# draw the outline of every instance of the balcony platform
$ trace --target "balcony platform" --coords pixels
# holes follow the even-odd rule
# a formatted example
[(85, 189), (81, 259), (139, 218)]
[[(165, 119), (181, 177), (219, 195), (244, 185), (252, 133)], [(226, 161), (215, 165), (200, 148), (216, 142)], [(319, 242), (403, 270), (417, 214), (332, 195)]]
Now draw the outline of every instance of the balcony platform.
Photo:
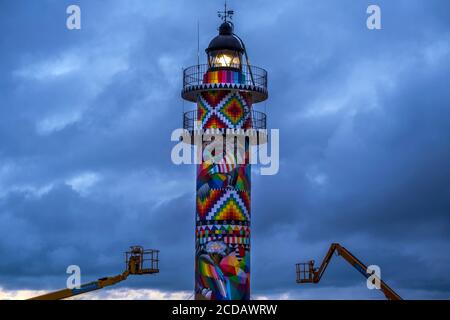
[(252, 93), (253, 103), (256, 103), (264, 101), (268, 98), (267, 79), (267, 71), (258, 67), (246, 65), (242, 65), (241, 77), (238, 82), (227, 79), (219, 79), (214, 82), (209, 82), (205, 81), (205, 76), (208, 72), (209, 66), (205, 64), (201, 65), (197, 65), (184, 69), (183, 74), (183, 89), (181, 95), (183, 99), (193, 102), (197, 102), (197, 95), (201, 92), (207, 90), (238, 90)]

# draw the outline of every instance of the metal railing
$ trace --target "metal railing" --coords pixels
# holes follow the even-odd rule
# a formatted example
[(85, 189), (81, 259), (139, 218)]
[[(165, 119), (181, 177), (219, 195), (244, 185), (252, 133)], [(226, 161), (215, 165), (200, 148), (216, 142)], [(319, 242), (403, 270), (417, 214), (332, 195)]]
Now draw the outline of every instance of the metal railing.
[(300, 263), (296, 264), (297, 283), (308, 283), (313, 282), (313, 268), (310, 261), (307, 263)]
[[(241, 72), (243, 76), (243, 85), (251, 85), (257, 87), (261, 89), (267, 90), (267, 71), (261, 68), (243, 64)], [(204, 84), (204, 76), (208, 71), (210, 67), (206, 64), (202, 64), (189, 67), (183, 70), (183, 87), (185, 90), (192, 86), (195, 86)]]
[(125, 252), (125, 263), (126, 269), (132, 273), (130, 269), (130, 263), (138, 261), (139, 266), (135, 270), (138, 274), (155, 273), (159, 273), (159, 250), (149, 249), (145, 249), (141, 246), (132, 246), (129, 251)]
[[(202, 129), (201, 124), (197, 120), (197, 110), (194, 110), (183, 113), (183, 128), (189, 131), (198, 130)], [(248, 128), (250, 129), (263, 130), (267, 128), (267, 117), (265, 113), (256, 110), (252, 110), (251, 113), (252, 128)]]

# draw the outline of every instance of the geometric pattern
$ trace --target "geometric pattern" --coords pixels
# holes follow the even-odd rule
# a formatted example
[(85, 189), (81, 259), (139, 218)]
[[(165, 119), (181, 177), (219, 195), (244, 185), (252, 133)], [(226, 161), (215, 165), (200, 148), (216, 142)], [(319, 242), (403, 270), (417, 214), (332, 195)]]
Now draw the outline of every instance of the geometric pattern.
[(234, 129), (247, 129), (251, 127), (251, 113), (250, 111), (251, 101), (246, 94), (239, 92), (234, 92), (226, 90), (218, 90), (214, 91), (207, 91), (200, 94), (197, 104), (198, 115), (196, 120), (201, 122), (202, 129), (208, 129), (215, 128), (223, 129), (227, 128)]
[(227, 219), (241, 221), (245, 220), (245, 216), (242, 209), (237, 202), (234, 197), (230, 197), (218, 208), (216, 213), (214, 212), (210, 212), (214, 215), (212, 216), (210, 215), (206, 217), (209, 218), (213, 220), (222, 220)]
[[(202, 156), (202, 163), (197, 167), (196, 225), (196, 274), (195, 289), (196, 299), (229, 300), (250, 300), (250, 254), (251, 168), (250, 164), (241, 164), (234, 161), (235, 155), (227, 157), (217, 163), (205, 160), (211, 155), (206, 152)], [(251, 95), (241, 91), (221, 90), (205, 90), (198, 95), (197, 108), (197, 121), (201, 122), (202, 129), (248, 129), (252, 127), (251, 110)], [(215, 81), (215, 76), (211, 74), (211, 81)], [(245, 154), (249, 153), (246, 148)]]
[(218, 236), (219, 235), (223, 236), (244, 237), (250, 237), (250, 227), (245, 225), (227, 224), (215, 224), (207, 225), (201, 225), (196, 228), (198, 237)]
[(199, 245), (205, 244), (208, 242), (222, 240), (225, 244), (236, 245), (243, 245), (248, 247), (250, 244), (250, 227), (246, 226), (231, 224), (227, 224), (219, 225), (213, 224), (215, 225), (207, 225), (197, 226), (196, 231), (196, 236), (199, 241)]
[[(243, 200), (238, 192), (234, 190), (226, 190), (225, 194), (216, 202), (214, 204), (211, 209), (206, 216), (206, 220), (227, 220), (242, 221), (246, 221), (250, 220), (248, 203), (247, 199)], [(241, 192), (241, 194), (246, 194), (246, 192)]]
[(244, 117), (244, 107), (241, 102), (236, 96), (237, 95), (233, 95), (228, 101), (223, 104), (219, 111), (221, 112), (226, 119), (234, 125), (238, 125), (242, 120)]

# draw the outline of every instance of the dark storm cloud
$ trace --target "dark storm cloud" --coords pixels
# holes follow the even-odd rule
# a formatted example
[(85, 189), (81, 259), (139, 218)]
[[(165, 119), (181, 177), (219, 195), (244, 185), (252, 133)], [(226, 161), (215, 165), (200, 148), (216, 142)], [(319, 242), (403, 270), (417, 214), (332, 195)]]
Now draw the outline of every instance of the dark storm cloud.
[[(272, 82), (272, 92), (278, 93), (283, 104), (277, 105), (271, 101), (269, 108), (275, 106), (269, 118), (281, 128), (281, 172), (275, 177), (271, 177), (270, 190), (262, 186), (264, 177), (255, 182), (254, 203), (254, 230), (266, 230), (292, 244), (297, 259), (322, 258), (330, 242), (341, 242), (367, 261), (381, 266), (386, 278), (405, 295), (427, 297), (412, 290), (435, 291), (442, 297), (448, 297), (449, 277), (442, 276), (449, 264), (449, 258), (432, 251), (445, 252), (449, 250), (449, 159), (449, 96), (447, 88), (449, 73), (448, 48), (449, 30), (442, 17), (434, 18), (430, 13), (446, 5), (435, 2), (421, 12), (413, 10), (424, 6), (418, 2), (398, 3), (382, 3), (385, 33), (373, 34), (363, 28), (354, 26), (356, 14), (339, 23), (332, 18), (328, 22), (335, 23), (335, 28), (325, 33), (337, 35), (325, 43), (308, 40), (308, 34), (301, 33), (297, 45), (290, 44), (283, 61), (286, 66), (300, 64), (299, 74), (285, 80), (290, 71), (282, 70), (282, 75)], [(277, 255), (271, 266), (265, 264), (265, 269), (278, 270), (270, 277), (258, 277), (268, 293), (281, 284), (292, 288), (292, 296), (297, 295), (291, 273), (286, 273), (286, 265), (296, 262), (285, 252)], [(360, 278), (332, 271), (322, 285), (339, 286), (355, 284), (364, 285)], [(258, 249), (258, 239), (253, 238), (255, 259), (268, 259), (264, 253), (282, 249), (285, 245), (282, 241), (268, 244), (268, 250)], [(311, 31), (317, 39), (323, 38), (323, 22), (329, 18), (329, 13), (317, 10), (313, 17), (321, 16), (321, 21), (315, 20), (316, 28)], [(406, 33), (413, 28), (407, 20), (408, 16), (417, 16), (416, 32)], [(308, 58), (304, 51), (316, 51), (320, 55), (324, 52), (324, 59)], [(417, 276), (416, 268), (434, 270), (426, 275)], [(274, 37), (281, 47), (287, 39)], [(433, 35), (431, 30), (443, 30)], [(354, 13), (355, 5), (348, 9)], [(271, 77), (277, 77), (275, 69)], [(266, 200), (258, 203), (257, 198)]]
[[(250, 1), (234, 3), (236, 31), (246, 42), (252, 63), (268, 69), (270, 78), (270, 100), (257, 108), (268, 112), (270, 128), (280, 128), (280, 171), (277, 176), (253, 176), (252, 295), (339, 298), (380, 298), (379, 293), (366, 290), (362, 277), (342, 261), (334, 260), (320, 287), (300, 287), (295, 284), (294, 263), (304, 260), (322, 258), (331, 242), (341, 242), (365, 262), (382, 266), (382, 276), (406, 298), (449, 298), (450, 277), (445, 274), (450, 264), (449, 252), (450, 171), (449, 131), (450, 5), (445, 1), (376, 1), (382, 7), (383, 31), (368, 31), (365, 25), (367, 1)], [(194, 242), (194, 167), (174, 167), (170, 160), (170, 132), (181, 125), (181, 110), (193, 108), (180, 100), (181, 68), (196, 63), (196, 21), (200, 19), (202, 48), (216, 34), (215, 12), (222, 2), (136, 1), (130, 6), (121, 1), (82, 1), (82, 31), (65, 30), (65, 9), (70, 1), (4, 2), (0, 6), (0, 28), (7, 31), (0, 38), (0, 96), (0, 257), (0, 288), (48, 289), (64, 286), (66, 265), (79, 263), (86, 280), (122, 271), (122, 251), (134, 243), (161, 249), (161, 275), (140, 281), (130, 281), (127, 285), (171, 291), (192, 290)]]

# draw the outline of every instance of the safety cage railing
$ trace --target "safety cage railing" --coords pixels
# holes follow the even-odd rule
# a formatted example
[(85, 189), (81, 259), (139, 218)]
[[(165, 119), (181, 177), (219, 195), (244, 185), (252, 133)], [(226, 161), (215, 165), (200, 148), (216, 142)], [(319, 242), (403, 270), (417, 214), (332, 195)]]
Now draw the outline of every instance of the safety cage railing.
[(314, 273), (313, 264), (311, 261), (307, 263), (300, 263), (296, 264), (297, 283), (309, 283), (313, 282), (314, 278)]
[[(142, 274), (151, 273), (155, 273), (159, 272), (159, 250), (149, 249), (144, 249), (140, 246), (132, 246), (129, 251), (125, 252), (125, 259), (126, 271), (131, 269), (136, 270), (136, 273)], [(131, 268), (131, 264), (135, 264), (135, 268)]]
[[(249, 85), (257, 87), (261, 89), (267, 90), (267, 86), (268, 82), (267, 77), (267, 71), (261, 68), (253, 66), (243, 64), (241, 70), (238, 72), (242, 74), (242, 85)], [(209, 71), (209, 67), (206, 63), (189, 67), (183, 70), (183, 89), (185, 90), (192, 86), (196, 86), (204, 84), (204, 75)]]

